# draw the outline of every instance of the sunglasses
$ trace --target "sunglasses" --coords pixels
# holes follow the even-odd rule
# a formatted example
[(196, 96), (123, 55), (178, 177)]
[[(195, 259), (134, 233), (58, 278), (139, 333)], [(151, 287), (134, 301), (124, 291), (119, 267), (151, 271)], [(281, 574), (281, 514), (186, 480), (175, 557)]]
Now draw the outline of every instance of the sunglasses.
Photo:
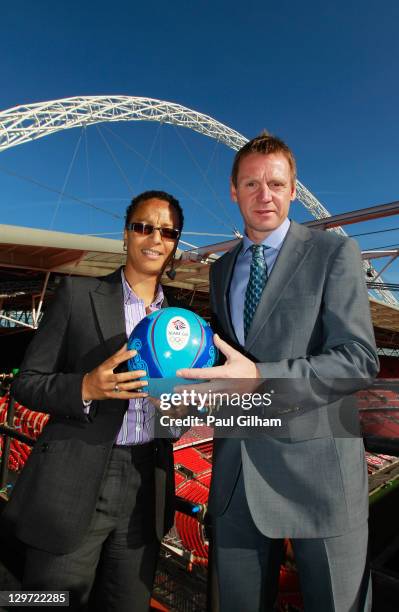
[(155, 230), (159, 230), (162, 238), (169, 240), (177, 240), (180, 235), (180, 230), (175, 228), (156, 226), (149, 224), (141, 222), (135, 222), (127, 224), (126, 229), (131, 230), (138, 234), (143, 235), (151, 235)]

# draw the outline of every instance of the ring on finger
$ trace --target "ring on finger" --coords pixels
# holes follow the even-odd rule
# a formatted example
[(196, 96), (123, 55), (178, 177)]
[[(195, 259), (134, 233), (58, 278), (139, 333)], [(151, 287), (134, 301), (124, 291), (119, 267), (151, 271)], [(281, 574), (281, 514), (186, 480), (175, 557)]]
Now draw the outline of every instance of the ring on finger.
[(119, 384), (115, 384), (114, 388), (114, 392), (115, 392), (119, 393), (121, 390), (118, 385)]

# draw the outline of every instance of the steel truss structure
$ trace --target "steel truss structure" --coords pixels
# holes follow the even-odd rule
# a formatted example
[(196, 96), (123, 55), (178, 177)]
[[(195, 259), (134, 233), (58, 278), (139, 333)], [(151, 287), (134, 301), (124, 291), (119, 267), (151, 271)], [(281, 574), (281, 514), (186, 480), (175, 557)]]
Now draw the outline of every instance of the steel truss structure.
[[(38, 291), (39, 287), (37, 282), (31, 283), (31, 291), (29, 291), (29, 282), (24, 284), (26, 289), (22, 291), (15, 290), (15, 287), (10, 287), (8, 291), (6, 287), (1, 287), (6, 284), (0, 284), (0, 291), (5, 289), (4, 294), (0, 293), (0, 328), (5, 327), (12, 328), (16, 326), (20, 326), (34, 330), (38, 327), (42, 314), (42, 308), (50, 276), (50, 272), (46, 272), (43, 284), (40, 292)], [(31, 299), (31, 306), (30, 310), (25, 309), (11, 310), (7, 310), (3, 309), (2, 298), (7, 297), (19, 297), (26, 294), (30, 295)]]
[[(0, 151), (43, 137), (62, 130), (104, 122), (127, 121), (153, 121), (188, 128), (217, 140), (235, 151), (239, 149), (249, 140), (241, 134), (209, 116), (175, 103), (150, 98), (130, 96), (80, 96), (18, 106), (0, 112)], [(331, 217), (330, 213), (301, 182), (297, 180), (297, 198), (310, 212), (317, 219)], [(397, 300), (388, 290), (377, 290), (385, 302), (396, 304)], [(346, 235), (342, 227), (335, 227), (334, 231)], [(371, 265), (366, 261), (365, 268), (370, 269)]]

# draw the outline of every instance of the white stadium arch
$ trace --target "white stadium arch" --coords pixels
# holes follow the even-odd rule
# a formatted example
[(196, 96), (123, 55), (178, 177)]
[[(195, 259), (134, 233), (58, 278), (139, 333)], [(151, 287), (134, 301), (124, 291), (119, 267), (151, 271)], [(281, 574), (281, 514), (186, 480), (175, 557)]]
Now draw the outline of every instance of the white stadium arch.
[[(151, 98), (128, 96), (112, 96), (81, 96), (17, 106), (0, 112), (0, 151), (35, 140), (62, 130), (104, 122), (137, 121), (152, 121), (185, 127), (217, 140), (234, 150), (238, 150), (249, 140), (243, 135), (209, 116), (175, 103)], [(301, 182), (297, 180), (297, 198), (310, 212), (317, 219), (329, 217), (332, 215)], [(396, 299), (388, 290), (377, 290), (386, 303), (397, 304)], [(367, 260), (364, 264), (366, 269), (374, 269)], [(346, 235), (340, 226), (333, 230)], [(380, 276), (378, 282), (383, 282)]]

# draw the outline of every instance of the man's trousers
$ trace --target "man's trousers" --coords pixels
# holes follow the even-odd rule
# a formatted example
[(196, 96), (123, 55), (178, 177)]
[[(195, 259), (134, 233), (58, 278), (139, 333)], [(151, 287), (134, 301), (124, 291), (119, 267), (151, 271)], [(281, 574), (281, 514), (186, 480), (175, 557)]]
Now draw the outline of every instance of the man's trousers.
[[(279, 570), (283, 549), (283, 540), (268, 538), (259, 531), (253, 521), (247, 504), (242, 473), (241, 471), (231, 500), (225, 513), (213, 520), (214, 546), (214, 559), (219, 595), (219, 612), (261, 612), (272, 611), (277, 593)], [(296, 564), (298, 569), (304, 603), (305, 612), (365, 612), (371, 610), (371, 594), (370, 577), (367, 560), (368, 523), (360, 525), (354, 530), (337, 537), (292, 540)]]

